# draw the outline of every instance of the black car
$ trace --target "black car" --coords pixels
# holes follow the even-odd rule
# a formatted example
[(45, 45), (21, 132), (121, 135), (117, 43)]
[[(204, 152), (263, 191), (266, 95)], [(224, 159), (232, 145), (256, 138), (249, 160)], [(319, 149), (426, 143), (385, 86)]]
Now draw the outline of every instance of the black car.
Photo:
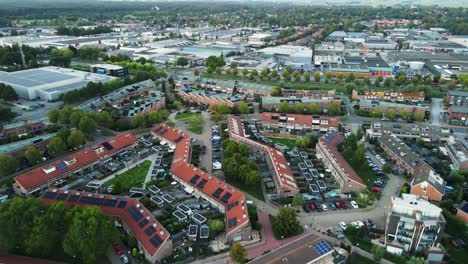
[(310, 210), (308, 204), (304, 204), (303, 207), (304, 211), (308, 213), (310, 212)]

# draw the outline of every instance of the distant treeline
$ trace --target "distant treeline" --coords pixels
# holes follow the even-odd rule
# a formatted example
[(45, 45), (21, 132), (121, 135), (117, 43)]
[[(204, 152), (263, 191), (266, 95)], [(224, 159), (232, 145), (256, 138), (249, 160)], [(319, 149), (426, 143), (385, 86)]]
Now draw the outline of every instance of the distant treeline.
[(79, 36), (83, 36), (101, 34), (108, 33), (112, 32), (112, 28), (104, 26), (99, 26), (91, 28), (87, 28), (69, 27), (62, 26), (62, 27), (57, 28), (57, 35), (66, 35)]

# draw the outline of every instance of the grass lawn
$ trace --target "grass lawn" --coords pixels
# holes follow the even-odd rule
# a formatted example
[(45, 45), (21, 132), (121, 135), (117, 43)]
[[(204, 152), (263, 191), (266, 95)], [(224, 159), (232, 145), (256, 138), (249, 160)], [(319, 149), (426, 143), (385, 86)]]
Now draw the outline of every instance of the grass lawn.
[(183, 113), (177, 114), (175, 118), (182, 121), (187, 125), (187, 129), (193, 133), (202, 134), (203, 131), (204, 121), (202, 116), (201, 113), (191, 112), (185, 112), (187, 113)]
[(296, 146), (296, 141), (295, 139), (279, 138), (271, 138), (270, 136), (269, 140), (270, 139), (275, 143), (280, 143), (290, 148), (291, 149)]
[(258, 184), (252, 185), (247, 185), (241, 182), (229, 180), (227, 182), (237, 188), (249, 194), (262, 201), (265, 201), (262, 190), (261, 186), (262, 182), (260, 180)]
[(356, 253), (352, 253), (347, 262), (349, 264), (372, 264), (376, 263), (375, 261), (371, 260), (360, 255)]
[(105, 129), (103, 129), (101, 135), (107, 137), (112, 137), (116, 135), (111, 132)]
[(142, 187), (148, 171), (150, 167), (151, 163), (149, 160), (146, 160), (141, 163), (133, 168), (125, 172), (106, 182), (105, 185), (109, 186), (110, 185), (116, 185), (117, 181), (123, 187), (121, 188), (127, 190), (133, 187)]

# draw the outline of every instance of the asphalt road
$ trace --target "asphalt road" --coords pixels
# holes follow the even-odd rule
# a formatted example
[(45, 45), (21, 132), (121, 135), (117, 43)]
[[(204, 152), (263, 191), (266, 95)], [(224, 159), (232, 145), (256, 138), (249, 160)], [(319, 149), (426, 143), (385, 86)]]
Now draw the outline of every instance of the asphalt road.
[(439, 98), (433, 98), (431, 104), (431, 121), (430, 121), (432, 125), (439, 126), (440, 124), (441, 114), (443, 111), (442, 105), (443, 99)]

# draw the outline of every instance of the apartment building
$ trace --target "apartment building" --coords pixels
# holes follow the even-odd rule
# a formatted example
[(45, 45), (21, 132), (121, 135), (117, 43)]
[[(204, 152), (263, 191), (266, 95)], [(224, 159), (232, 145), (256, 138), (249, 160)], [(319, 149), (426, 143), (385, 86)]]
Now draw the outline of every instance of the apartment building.
[(319, 157), (327, 168), (331, 171), (331, 173), (336, 180), (340, 187), (340, 191), (344, 193), (354, 192), (358, 192), (366, 188), (366, 186), (364, 182), (344, 158), (338, 150), (337, 147), (344, 139), (344, 135), (340, 133), (333, 131), (334, 132), (329, 132), (321, 137), (320, 138), (316, 146), (317, 153)]
[(450, 106), (447, 111), (449, 118), (450, 121), (452, 121), (456, 122), (461, 125), (468, 125), (468, 108), (466, 105), (462, 106), (458, 106), (454, 105), (452, 106)]
[(0, 134), (0, 137), (3, 138), (7, 139), (14, 136), (18, 136), (25, 135), (29, 133), (35, 134), (36, 133), (40, 133), (46, 129), (47, 127), (42, 120), (39, 120), (35, 121), (22, 121), (3, 125), (3, 128)]
[(153, 137), (165, 142), (174, 150), (173, 159), (170, 171), (174, 179), (183, 186), (184, 190), (197, 198), (202, 198), (207, 201), (221, 212), (225, 214), (226, 234), (226, 238), (229, 243), (236, 241), (247, 240), (251, 240), (251, 228), (248, 214), (246, 197), (244, 193), (216, 177), (215, 177), (196, 167), (190, 163), (191, 149), (191, 137), (165, 124), (161, 124), (150, 130)]
[(138, 200), (133, 198), (75, 191), (71, 191), (59, 189), (50, 189), (39, 198), (43, 203), (49, 205), (55, 202), (61, 202), (68, 207), (81, 206), (96, 206), (100, 208), (104, 215), (112, 216), (114, 221), (119, 221), (125, 231), (136, 238), (138, 248), (143, 254), (148, 262), (153, 264), (158, 263), (165, 257), (169, 256), (173, 253), (172, 242), (170, 238), (170, 234), (155, 218)]
[(321, 99), (334, 99), (336, 95), (336, 91), (334, 90), (298, 90), (281, 88), (281, 95), (284, 97), (310, 98)]
[(404, 253), (415, 254), (424, 254), (430, 263), (436, 262), (441, 262), (444, 256), (444, 252), (439, 245), (446, 223), (442, 213), (442, 209), (415, 195), (409, 194), (402, 194), (402, 197), (392, 197), (386, 214), (385, 235), (385, 243), (387, 251), (400, 255)]
[(336, 117), (314, 115), (285, 114), (276, 113), (263, 112), (261, 118), (261, 122), (264, 128), (269, 129), (281, 129), (304, 130), (316, 130), (324, 132), (331, 131), (336, 131), (340, 120)]
[(212, 92), (212, 93), (202, 90), (193, 90), (192, 88), (185, 85), (177, 86), (177, 92), (180, 97), (185, 101), (189, 103), (193, 103), (210, 106), (211, 105), (216, 105), (221, 103), (225, 103), (230, 107), (234, 107), (236, 103), (241, 101), (239, 99), (229, 94), (218, 93)]
[(468, 170), (468, 150), (460, 141), (456, 139), (452, 136), (451, 135), (445, 144), (445, 148), (447, 149), (447, 153), (452, 162), (452, 169), (455, 170), (459, 170), (461, 171)]
[(15, 177), (15, 181), (13, 184), (13, 188), (16, 194), (21, 195), (37, 195), (53, 186), (56, 181), (70, 177), (75, 174), (79, 174), (84, 169), (97, 164), (101, 161), (138, 145), (138, 141), (135, 135), (127, 132), (116, 136), (93, 147), (88, 147), (69, 155), (61, 159), (56, 160), (52, 162)]
[(391, 135), (399, 138), (410, 139), (420, 139), (427, 142), (436, 141), (446, 141), (450, 136), (450, 129), (446, 127), (437, 126), (433, 126), (425, 124), (404, 123), (382, 122), (376, 121), (372, 123), (370, 128), (366, 130), (366, 135), (371, 138), (379, 138), (383, 135)]
[(341, 100), (332, 98), (320, 99), (308, 97), (296, 98), (298, 97), (288, 97), (280, 96), (282, 97), (263, 96), (262, 99), (262, 109), (265, 111), (278, 110), (280, 104), (284, 102), (288, 103), (290, 107), (294, 107), (295, 103), (302, 103), (304, 107), (306, 107), (311, 104), (316, 104), (323, 112), (327, 112), (329, 105), (333, 102), (341, 106)]
[(425, 113), (426, 109), (423, 107), (415, 105), (411, 105), (398, 103), (390, 102), (375, 100), (361, 99), (359, 102), (359, 109), (360, 111), (371, 112), (375, 110), (377, 108), (379, 108), (384, 114), (390, 110), (394, 110), (396, 114), (398, 114), (402, 111), (406, 111), (409, 115), (413, 114), (415, 112), (420, 112)]
[(285, 197), (293, 197), (299, 192), (299, 188), (286, 159), (283, 154), (275, 148), (262, 144), (247, 137), (245, 133), (244, 127), (239, 117), (235, 116), (228, 116), (228, 126), (230, 139), (240, 144), (245, 144), (256, 149), (260, 150), (266, 154), (268, 164), (271, 169), (273, 178), (278, 196)]
[(468, 104), (468, 92), (463, 91), (459, 91), (449, 90), (445, 98), (447, 103), (452, 106), (453, 105), (461, 106), (466, 105)]
[(353, 90), (352, 94), (352, 98), (356, 100), (364, 99), (373, 100), (391, 101), (398, 102), (412, 102), (410, 103), (424, 102), (425, 98), (425, 92), (407, 93), (395, 92), (373, 91), (361, 91)]

